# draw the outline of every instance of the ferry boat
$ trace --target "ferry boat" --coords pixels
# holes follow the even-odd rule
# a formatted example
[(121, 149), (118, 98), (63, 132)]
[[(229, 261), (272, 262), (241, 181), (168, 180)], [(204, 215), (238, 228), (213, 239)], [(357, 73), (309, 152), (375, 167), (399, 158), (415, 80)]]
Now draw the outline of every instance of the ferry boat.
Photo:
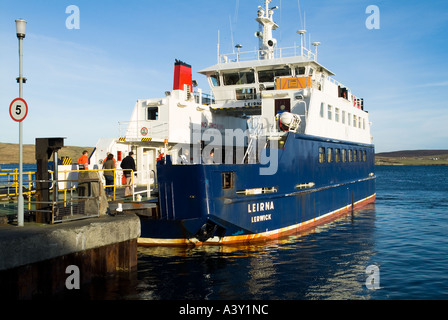
[(226, 244), (271, 239), (298, 232), (332, 220), (355, 208), (375, 201), (374, 146), (370, 130), (369, 114), (365, 109), (363, 99), (357, 98), (348, 87), (335, 80), (331, 71), (317, 62), (317, 41), (314, 52), (304, 45), (305, 30), (297, 30), (301, 46), (279, 49), (272, 32), (278, 27), (273, 18), (276, 7), (269, 7), (271, 0), (264, 0), (264, 6), (259, 6), (256, 20), (261, 27), (255, 34), (259, 39), (259, 50), (251, 52), (240, 52), (241, 46), (237, 45), (238, 51), (230, 54), (218, 53), (217, 64), (199, 71), (207, 78), (213, 95), (206, 95), (200, 89), (194, 91), (195, 85), (190, 64), (175, 60), (173, 90), (165, 92), (165, 96), (154, 99), (139, 99), (135, 105), (130, 121), (125, 123), (125, 134), (117, 139), (101, 139), (98, 143), (92, 161), (101, 162), (109, 151), (117, 155), (118, 164), (130, 150), (136, 154), (138, 183), (158, 182), (157, 216), (141, 216), (141, 236), (138, 244), (152, 245)]

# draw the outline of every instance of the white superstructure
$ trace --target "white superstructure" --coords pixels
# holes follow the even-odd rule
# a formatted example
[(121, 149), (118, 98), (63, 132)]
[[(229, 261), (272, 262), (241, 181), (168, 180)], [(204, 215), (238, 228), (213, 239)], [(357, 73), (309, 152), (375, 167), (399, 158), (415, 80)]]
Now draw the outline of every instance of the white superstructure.
[[(281, 135), (290, 130), (308, 135), (368, 144), (372, 143), (369, 116), (364, 109), (363, 100), (355, 97), (350, 89), (333, 79), (334, 74), (317, 62), (317, 50), (318, 42), (312, 43), (316, 47), (314, 53), (303, 45), (304, 29), (297, 32), (301, 38), (301, 45), (297, 47), (277, 48), (277, 42), (272, 33), (278, 27), (273, 18), (275, 8), (269, 8), (270, 0), (264, 0), (264, 7), (259, 6), (258, 14), (256, 20), (260, 25), (260, 30), (254, 34), (259, 38), (259, 50), (250, 52), (239, 52), (228, 54), (218, 54), (217, 64), (199, 71), (207, 77), (213, 96), (204, 95), (200, 89), (193, 92), (194, 86), (191, 75), (191, 66), (176, 59), (174, 74), (173, 90), (165, 93), (164, 97), (153, 99), (138, 99), (128, 122), (120, 122), (120, 137), (111, 139), (100, 139), (91, 158), (91, 163), (101, 164), (107, 152), (112, 152), (119, 163), (131, 150), (136, 154), (137, 172), (148, 172), (156, 169), (156, 158), (160, 152), (171, 154), (175, 164), (180, 155), (181, 148), (185, 147), (191, 151), (189, 162), (193, 160), (193, 150), (189, 147), (204, 141), (202, 134), (209, 129), (218, 130), (224, 137), (229, 129), (238, 129), (245, 130), (262, 117), (263, 126), (259, 128), (274, 135)], [(149, 174), (140, 174), (138, 183), (146, 183)], [(247, 147), (249, 139), (237, 143), (236, 147)], [(221, 143), (226, 144), (225, 138)]]

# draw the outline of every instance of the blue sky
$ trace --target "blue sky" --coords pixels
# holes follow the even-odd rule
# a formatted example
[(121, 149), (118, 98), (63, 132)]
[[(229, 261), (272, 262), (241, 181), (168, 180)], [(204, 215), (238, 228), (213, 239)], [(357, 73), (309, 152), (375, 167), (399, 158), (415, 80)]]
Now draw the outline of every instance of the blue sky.
[[(122, 0), (113, 1), (99, 0), (45, 0), (0, 0), (0, 105), (4, 107), (0, 117), (0, 142), (18, 143), (18, 124), (9, 117), (9, 104), (18, 94), (18, 43), (15, 33), (15, 18), (27, 19), (27, 33), (24, 43), (24, 76), (29, 80), (24, 86), (24, 96), (29, 106), (29, 114), (23, 123), (24, 143), (33, 144), (36, 137), (66, 137), (65, 145), (94, 146), (100, 137), (118, 137), (118, 121), (128, 121), (137, 99), (162, 97), (165, 91), (172, 89), (173, 65), (176, 58), (193, 65), (193, 76), (204, 90), (209, 90), (204, 78), (196, 72), (216, 63), (216, 50), (218, 29), (220, 33), (221, 52), (232, 52), (232, 44), (242, 43), (244, 50), (254, 50), (259, 42), (253, 35), (258, 29), (256, 18), (257, 6), (263, 4), (263, 0), (192, 0), (188, 1)], [(373, 125), (372, 131), (377, 152), (413, 149), (448, 149), (448, 35), (448, 0), (419, 1), (341, 0), (300, 0), (300, 6), (312, 41), (320, 41), (318, 61), (336, 74), (335, 78), (350, 88), (359, 97), (363, 97)], [(280, 27), (274, 33), (280, 47), (288, 47), (300, 42), (296, 30), (302, 28), (298, 0), (274, 0), (271, 4), (280, 6), (274, 17)], [(380, 30), (369, 30), (364, 23), (369, 16), (365, 12), (368, 5), (377, 5), (380, 11)], [(74, 4), (80, 9), (80, 29), (66, 29), (66, 7)]]

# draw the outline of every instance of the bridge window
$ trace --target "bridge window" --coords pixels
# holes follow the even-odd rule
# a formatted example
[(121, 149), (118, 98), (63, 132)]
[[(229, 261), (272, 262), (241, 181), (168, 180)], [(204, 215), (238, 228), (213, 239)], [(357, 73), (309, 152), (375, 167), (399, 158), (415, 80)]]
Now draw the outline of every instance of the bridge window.
[(220, 86), (219, 74), (217, 72), (216, 74), (210, 75), (210, 79), (213, 86)]
[(239, 100), (252, 100), (257, 98), (256, 89), (254, 88), (239, 88), (241, 89), (236, 89), (236, 99)]
[(255, 83), (255, 79), (254, 72), (250, 71), (248, 72), (239, 72), (223, 74), (223, 77), (224, 85), (233, 85), (246, 84)]
[(258, 72), (258, 79), (260, 83), (265, 82), (274, 82), (274, 78), (277, 77), (283, 76), (287, 76), (291, 75), (291, 70), (288, 66), (287, 68), (284, 68), (272, 70), (263, 70)]
[(301, 66), (303, 67), (296, 67), (295, 70), (295, 74), (298, 75), (304, 75), (305, 73), (305, 67)]

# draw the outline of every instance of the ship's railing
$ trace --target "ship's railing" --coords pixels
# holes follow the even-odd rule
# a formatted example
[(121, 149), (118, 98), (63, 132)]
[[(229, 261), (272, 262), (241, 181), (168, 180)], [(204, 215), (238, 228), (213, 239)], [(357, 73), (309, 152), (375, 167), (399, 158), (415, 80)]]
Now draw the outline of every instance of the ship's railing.
[[(218, 54), (218, 63), (223, 63), (243, 61), (258, 60), (263, 60), (263, 53), (265, 53), (265, 50), (255, 50), (253, 51), (235, 52), (224, 54)], [(274, 51), (274, 58), (280, 58), (291, 57), (302, 56), (310, 60), (316, 61), (317, 57), (315, 53), (308, 49), (303, 46), (292, 46), (294, 47), (276, 48)]]
[[(132, 198), (134, 202), (139, 194), (145, 194), (147, 198), (151, 198), (151, 193), (154, 189), (156, 181), (156, 175), (154, 170), (149, 170), (151, 171), (145, 171), (139, 172), (137, 171), (133, 172), (133, 178), (131, 186)], [(146, 181), (146, 189), (141, 190), (137, 190), (134, 181), (136, 181), (137, 175), (142, 176), (140, 175), (144, 175), (147, 177), (143, 177), (143, 181)], [(151, 176), (152, 174), (152, 178), (151, 180)]]
[(214, 96), (212, 92), (208, 93), (204, 92), (200, 92), (194, 91), (196, 92), (193, 92), (194, 97), (197, 104), (208, 105), (215, 103), (215, 101)]
[[(340, 87), (348, 89), (346, 90), (350, 92), (351, 92), (350, 88), (346, 86), (330, 76), (327, 76), (326, 79), (328, 81), (331, 83), (332, 83), (336, 86), (340, 86)], [(351, 101), (350, 99), (349, 101)]]
[[(118, 131), (119, 129), (119, 137), (125, 137), (127, 141), (134, 140), (139, 140), (142, 138), (149, 138), (162, 141), (168, 137), (169, 130), (168, 127), (168, 123), (164, 122), (154, 121), (120, 121)], [(148, 131), (142, 131), (146, 129)]]

